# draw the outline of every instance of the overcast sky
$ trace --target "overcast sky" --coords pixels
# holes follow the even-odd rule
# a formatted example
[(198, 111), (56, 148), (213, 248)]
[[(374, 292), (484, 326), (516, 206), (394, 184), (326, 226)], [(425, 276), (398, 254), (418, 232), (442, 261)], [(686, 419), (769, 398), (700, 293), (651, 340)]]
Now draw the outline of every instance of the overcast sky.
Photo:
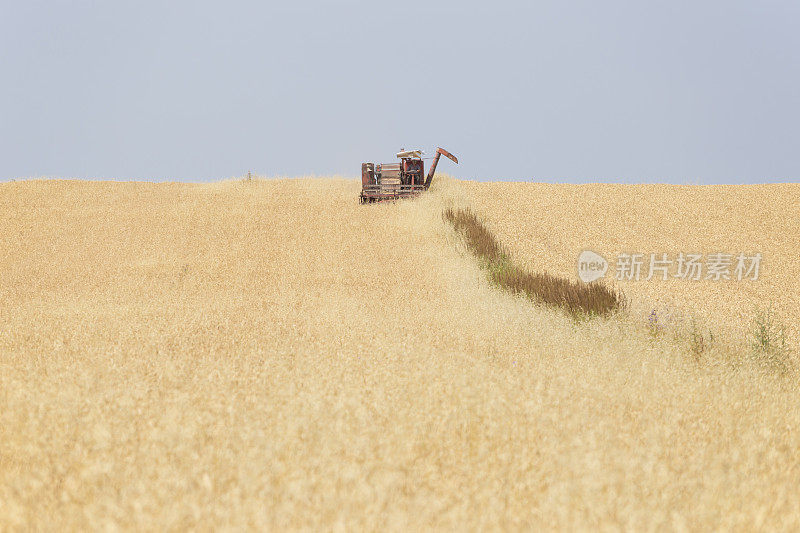
[(460, 157), (459, 167), (444, 159), (439, 168), (460, 178), (496, 180), (731, 183), (800, 180), (800, 1), (654, 1), (438, 2), (419, 1), (267, 2), (0, 1), (0, 180), (36, 176), (203, 181), (255, 173), (263, 175), (359, 175), (361, 161), (390, 162), (401, 147), (433, 151), (438, 144)]

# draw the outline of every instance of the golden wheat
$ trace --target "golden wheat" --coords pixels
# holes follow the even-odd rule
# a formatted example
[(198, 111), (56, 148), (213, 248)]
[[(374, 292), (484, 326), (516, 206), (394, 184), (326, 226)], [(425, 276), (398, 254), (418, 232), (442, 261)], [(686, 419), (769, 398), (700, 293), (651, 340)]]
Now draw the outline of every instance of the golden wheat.
[[(484, 216), (518, 260), (574, 277), (574, 259), (581, 246), (608, 253), (625, 248), (671, 252), (687, 246), (750, 247), (766, 255), (760, 284), (630, 284), (623, 287), (643, 308), (674, 290), (678, 302), (699, 308), (747, 290), (753, 299), (778, 301), (787, 320), (797, 320), (796, 285), (797, 187), (706, 188), (500, 185), (438, 180), (430, 193), (414, 201), (360, 207), (357, 181), (341, 179), (230, 181), (207, 185), (56, 181), (14, 182), (0, 187), (0, 527), (52, 529), (486, 529), (490, 528), (605, 529), (800, 529), (800, 412), (795, 375), (772, 375), (744, 365), (730, 370), (723, 349), (698, 363), (673, 337), (649, 335), (633, 315), (576, 323), (565, 315), (495, 289), (441, 214), (445, 207), (471, 206)], [(746, 193), (761, 211), (750, 220), (758, 227), (738, 230), (730, 211)], [(696, 231), (682, 227), (690, 211)], [(629, 215), (617, 221), (610, 205)]]
[[(676, 279), (641, 281), (622, 281), (617, 283), (639, 308), (633, 313), (645, 316), (654, 309), (687, 319), (694, 317), (706, 324), (719, 334), (743, 343), (756, 309), (772, 306), (785, 321), (794, 350), (800, 347), (800, 240), (800, 184), (738, 185), (648, 185), (505, 183), (462, 182), (472, 201), (503, 243), (518, 260), (527, 261), (530, 268), (575, 278), (578, 254), (585, 249), (595, 250), (611, 262), (621, 253), (644, 253), (642, 278), (646, 278), (649, 253), (664, 254), (674, 260), (679, 253), (730, 253), (763, 254), (758, 280), (722, 280), (704, 279), (696, 281)], [(610, 272), (606, 278), (613, 283), (614, 277)]]

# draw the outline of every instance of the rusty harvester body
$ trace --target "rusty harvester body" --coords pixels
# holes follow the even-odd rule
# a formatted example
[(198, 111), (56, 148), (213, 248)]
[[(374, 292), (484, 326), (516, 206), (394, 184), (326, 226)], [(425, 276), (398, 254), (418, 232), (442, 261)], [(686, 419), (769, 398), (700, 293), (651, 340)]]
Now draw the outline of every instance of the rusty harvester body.
[(426, 178), (424, 171), (424, 163), (421, 150), (401, 150), (397, 155), (400, 163), (386, 164), (362, 163), (362, 190), (360, 196), (360, 203), (367, 203), (411, 197), (429, 188), (441, 154), (458, 164), (458, 158), (442, 148), (438, 148)]

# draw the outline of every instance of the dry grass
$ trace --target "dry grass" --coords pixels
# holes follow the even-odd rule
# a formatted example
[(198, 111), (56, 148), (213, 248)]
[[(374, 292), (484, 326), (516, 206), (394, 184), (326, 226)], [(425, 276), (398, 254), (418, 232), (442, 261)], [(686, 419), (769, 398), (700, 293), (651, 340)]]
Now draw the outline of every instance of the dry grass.
[(599, 316), (608, 316), (625, 308), (624, 297), (614, 289), (610, 289), (600, 282), (589, 284), (554, 276), (546, 272), (531, 273), (514, 264), (495, 237), (469, 208), (447, 208), (443, 214), (444, 219), (451, 223), (457, 232), (464, 236), (466, 244), (475, 255), (485, 263), (490, 273), (490, 279), (497, 285), (516, 294), (523, 294), (533, 301), (565, 310), (574, 318), (581, 319)]
[(468, 247), (480, 259), (494, 265), (506, 263), (510, 260), (496, 238), (469, 208), (446, 208), (443, 213), (443, 218), (453, 225), (454, 229), (462, 235)]
[[(0, 528), (51, 529), (491, 529), (741, 529), (795, 530), (800, 528), (800, 418), (795, 375), (763, 372), (753, 364), (729, 370), (719, 342), (699, 361), (670, 335), (654, 335), (625, 317), (581, 323), (496, 289), (440, 215), (446, 207), (474, 207), (520, 260), (535, 262), (522, 243), (547, 235), (546, 244), (572, 249), (571, 233), (550, 232), (523, 215), (512, 233), (503, 223), (506, 208), (523, 214), (531, 205), (525, 193), (495, 205), (474, 185), (443, 179), (417, 201), (359, 207), (356, 180), (251, 180), (207, 185), (46, 181), (0, 183)], [(726, 204), (714, 190), (696, 195), (700, 221), (727, 217)], [(797, 256), (790, 222), (772, 228), (772, 252)], [(658, 220), (604, 228), (607, 233), (645, 231)], [(773, 254), (764, 284), (774, 283), (781, 260)], [(597, 197), (574, 200), (602, 207)]]

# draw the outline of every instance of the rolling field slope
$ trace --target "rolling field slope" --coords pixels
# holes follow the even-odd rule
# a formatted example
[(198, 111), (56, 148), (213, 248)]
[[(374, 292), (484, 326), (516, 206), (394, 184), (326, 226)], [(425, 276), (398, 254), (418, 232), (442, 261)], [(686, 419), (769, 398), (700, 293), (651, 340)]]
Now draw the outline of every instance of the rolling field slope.
[[(601, 253), (609, 262), (612, 271), (619, 253), (644, 253), (640, 281), (624, 280), (618, 284), (630, 297), (636, 313), (644, 317), (654, 309), (658, 314), (691, 315), (725, 337), (743, 343), (756, 307), (770, 307), (785, 320), (789, 340), (797, 350), (800, 337), (800, 195), (800, 184), (743, 185), (737, 186), (616, 185), (602, 184), (579, 185), (520, 183), (485, 183), (465, 182), (474, 204), (513, 255), (534, 270), (545, 270), (572, 278), (576, 278), (576, 262), (581, 250), (588, 249)], [(664, 281), (659, 271), (647, 282), (650, 254), (676, 261), (679, 254), (701, 253), (706, 257), (719, 252), (732, 254), (729, 280), (708, 278), (704, 269), (698, 281), (676, 278), (677, 264), (670, 265), (670, 278)], [(739, 252), (749, 257), (759, 252), (762, 256), (758, 278), (737, 280), (734, 272)], [(605, 277), (610, 281), (616, 278), (611, 271)]]
[[(588, 186), (576, 198), (570, 186), (479, 184), (441, 179), (424, 198), (394, 204), (359, 206), (356, 180), (296, 179), (187, 184), (56, 181), (0, 183), (0, 527), (63, 529), (261, 528), (414, 529), (541, 528), (796, 529), (800, 527), (800, 411), (796, 373), (783, 375), (725, 362), (739, 342), (734, 318), (750, 299), (774, 300), (791, 330), (797, 322), (797, 186), (781, 186), (779, 202), (767, 201), (772, 186), (752, 188), (772, 234), (719, 226), (742, 196), (736, 189), (651, 189), (679, 201), (679, 207), (655, 210), (637, 188)], [(497, 290), (441, 215), (448, 206), (470, 206), (482, 215), (518, 261), (573, 277), (577, 251), (586, 246), (610, 257), (621, 249), (672, 253), (712, 245), (717, 231), (730, 251), (760, 251), (765, 255), (762, 279), (740, 297), (735, 283), (643, 282), (622, 285), (632, 300), (629, 315), (581, 322)], [(729, 298), (734, 302), (728, 315), (705, 313), (719, 322), (721, 341), (698, 362), (672, 335), (652, 336), (638, 315), (655, 301), (703, 313)], [(586, 214), (614, 222), (613, 210), (645, 209), (649, 217), (630, 217), (622, 223), (572, 225), (571, 216)], [(692, 237), (679, 234), (689, 195), (699, 224)]]

